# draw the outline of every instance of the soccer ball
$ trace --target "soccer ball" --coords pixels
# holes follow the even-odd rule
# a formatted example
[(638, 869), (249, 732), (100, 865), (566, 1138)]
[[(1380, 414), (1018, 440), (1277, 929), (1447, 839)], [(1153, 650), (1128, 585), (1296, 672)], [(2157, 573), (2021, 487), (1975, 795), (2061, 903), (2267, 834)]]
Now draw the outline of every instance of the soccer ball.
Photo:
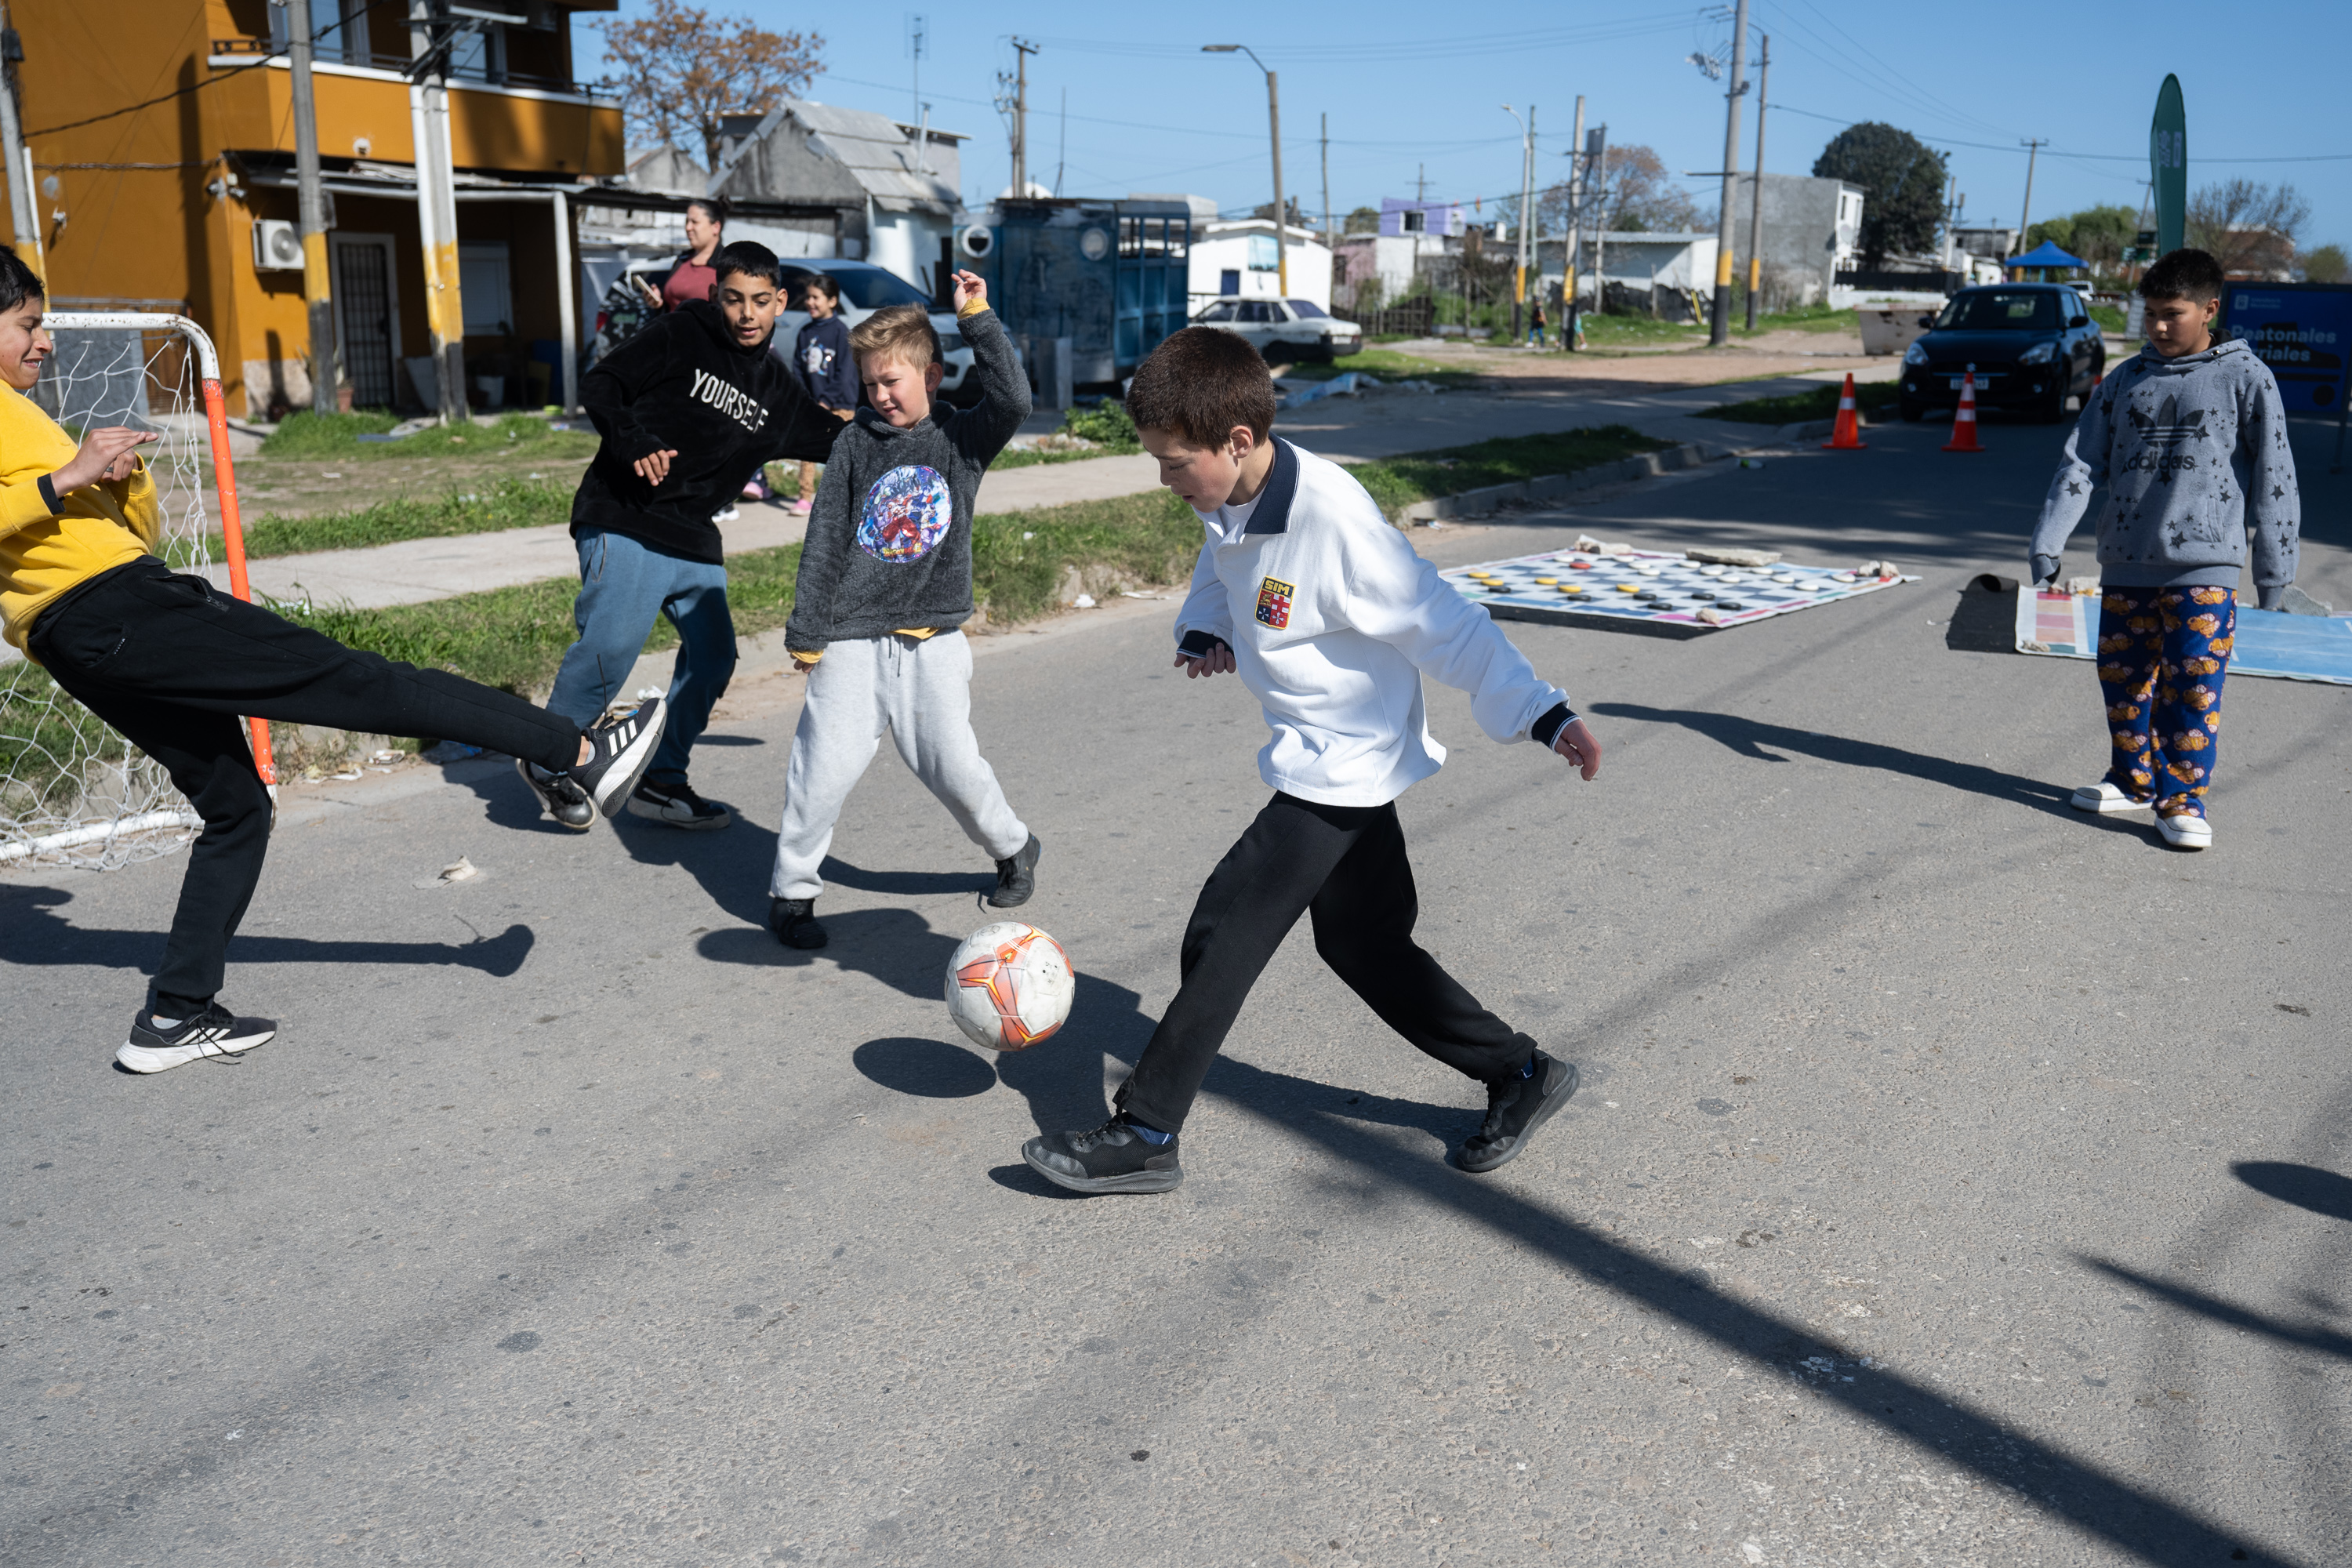
[(1020, 1050), (1051, 1037), (1066, 1019), (1074, 1000), (1075, 976), (1060, 943), (1040, 929), (1020, 921), (1006, 921), (985, 926), (964, 940), (950, 959), (945, 974), (945, 998), (951, 1016), (964, 1034), (980, 1046), (997, 1051)]

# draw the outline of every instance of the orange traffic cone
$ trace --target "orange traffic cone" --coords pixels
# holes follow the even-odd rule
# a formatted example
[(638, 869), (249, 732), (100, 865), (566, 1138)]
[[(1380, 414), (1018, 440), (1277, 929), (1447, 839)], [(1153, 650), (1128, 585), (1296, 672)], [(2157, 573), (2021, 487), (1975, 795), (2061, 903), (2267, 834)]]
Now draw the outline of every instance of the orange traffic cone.
[(1977, 432), (1978, 423), (1973, 373), (1968, 373), (1964, 377), (1960, 402), (1955, 413), (1953, 437), (1942, 449), (1948, 452), (1978, 453), (1984, 450), (1978, 441)]
[(1823, 444), (1822, 449), (1864, 449), (1865, 444), (1859, 439), (1859, 418), (1853, 374), (1847, 373), (1831, 440)]

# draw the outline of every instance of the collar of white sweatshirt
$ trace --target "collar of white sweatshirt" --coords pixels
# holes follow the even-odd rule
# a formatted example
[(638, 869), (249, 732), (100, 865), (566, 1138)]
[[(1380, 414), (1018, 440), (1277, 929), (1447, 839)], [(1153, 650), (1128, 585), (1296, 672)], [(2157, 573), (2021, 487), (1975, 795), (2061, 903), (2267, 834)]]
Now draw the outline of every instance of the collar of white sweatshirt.
[(1339, 466), (1276, 438), (1270, 477), (1255, 502), (1201, 515), (1207, 535), (1175, 630), (1181, 647), (1201, 651), (1213, 637), (1233, 648), (1240, 678), (1260, 701), (1272, 734), (1258, 761), (1268, 786), (1318, 805), (1382, 805), (1441, 768), (1447, 752), (1428, 731), (1421, 679), (1423, 673), (1472, 694), (1475, 721), (1496, 742), (1524, 740), (1535, 721), (1568, 699), (1542, 679), (1481, 607), (1455, 593), (1385, 519), (1367, 491)]

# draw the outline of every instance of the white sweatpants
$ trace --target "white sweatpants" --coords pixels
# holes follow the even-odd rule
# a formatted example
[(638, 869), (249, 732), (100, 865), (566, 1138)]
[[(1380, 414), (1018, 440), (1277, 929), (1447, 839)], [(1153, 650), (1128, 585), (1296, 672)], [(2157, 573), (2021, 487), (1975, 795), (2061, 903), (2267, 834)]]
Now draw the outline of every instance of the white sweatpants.
[(991, 768), (981, 753), (970, 721), (971, 648), (962, 633), (950, 630), (922, 640), (896, 635), (831, 644), (808, 677), (805, 699), (787, 767), (787, 792), (771, 889), (773, 898), (814, 899), (824, 888), (818, 874), (845, 797), (874, 758), (886, 727), (908, 767), (947, 808), (968, 837), (993, 860), (1012, 858), (1027, 843), (1028, 828), (1012, 811)]

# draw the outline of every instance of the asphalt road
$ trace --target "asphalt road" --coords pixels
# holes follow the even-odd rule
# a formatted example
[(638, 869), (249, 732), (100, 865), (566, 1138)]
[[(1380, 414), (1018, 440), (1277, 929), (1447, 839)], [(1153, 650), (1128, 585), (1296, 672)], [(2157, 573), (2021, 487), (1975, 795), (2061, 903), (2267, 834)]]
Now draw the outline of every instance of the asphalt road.
[[(1518, 626), (1511, 635), (1575, 696), (1610, 748), (1600, 782), (1478, 736), (1457, 693), (1431, 704), (1453, 762), (1403, 800), (1430, 947), (1496, 1008), (1582, 1066), (1584, 1089), (1521, 1161), (1482, 1179), (1444, 1163), (1479, 1117), (1479, 1091), (1392, 1039), (1294, 937), (1260, 984), (1185, 1136), (1186, 1185), (1168, 1197), (1074, 1200), (1032, 1177), (1015, 1151), (1036, 1129), (1091, 1124), (1175, 984), (1175, 944), (1200, 880), (1262, 799), (1247, 695), (1167, 671), (1162, 605), (1051, 637), (995, 638), (974, 685), (984, 745), (1047, 849), (1031, 916), (1066, 942), (1084, 976), (1069, 1028), (1030, 1053), (983, 1060), (947, 1023), (939, 984), (987, 868), (886, 749), (845, 816), (824, 903), (835, 945), (787, 954), (760, 929), (792, 704), (727, 721), (697, 774), (746, 820), (712, 837), (625, 825), (575, 837), (537, 824), (511, 774), (289, 813), (226, 994), (287, 1027), (250, 1059), (136, 1079), (110, 1068), (182, 865), (0, 878), (7, 1300), (0, 1300), (0, 1560), (14, 1564), (525, 1564), (2334, 1563), (2352, 1533), (2352, 1194), (2343, 890), (2352, 879), (2345, 689), (2232, 681), (2210, 853), (2169, 852), (2142, 820), (2081, 818), (2063, 800), (2103, 766), (2104, 728), (2087, 666), (1985, 650), (1962, 584), (2015, 563), (2060, 433), (1990, 424), (1985, 458), (1943, 456), (1941, 428), (1875, 428), (1869, 450), (1715, 468), (1492, 529), (1415, 534), (1441, 560), (1493, 559), (1591, 531), (1648, 542), (1772, 541), (1803, 561), (1893, 555), (1924, 582), (1690, 643)], [(2352, 603), (2345, 488), (2305, 444), (2311, 590)], [(461, 886), (416, 886), (463, 853), (486, 873)]]

